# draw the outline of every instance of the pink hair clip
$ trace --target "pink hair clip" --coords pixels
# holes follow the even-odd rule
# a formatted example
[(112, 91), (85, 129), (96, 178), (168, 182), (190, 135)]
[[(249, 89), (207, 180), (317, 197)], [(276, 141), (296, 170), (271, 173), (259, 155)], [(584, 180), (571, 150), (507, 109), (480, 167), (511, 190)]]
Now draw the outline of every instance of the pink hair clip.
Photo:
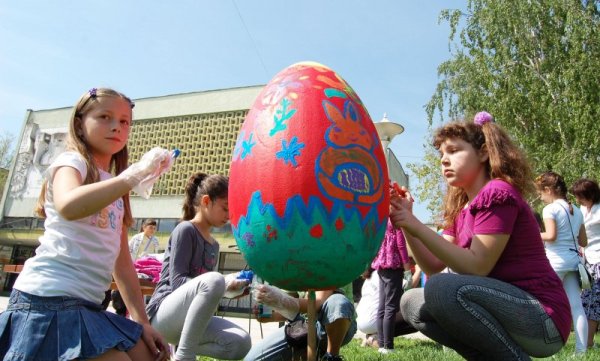
[(495, 122), (493, 116), (489, 113), (485, 111), (482, 111), (477, 113), (474, 117), (474, 123), (480, 126), (482, 126), (487, 123), (491, 122)]

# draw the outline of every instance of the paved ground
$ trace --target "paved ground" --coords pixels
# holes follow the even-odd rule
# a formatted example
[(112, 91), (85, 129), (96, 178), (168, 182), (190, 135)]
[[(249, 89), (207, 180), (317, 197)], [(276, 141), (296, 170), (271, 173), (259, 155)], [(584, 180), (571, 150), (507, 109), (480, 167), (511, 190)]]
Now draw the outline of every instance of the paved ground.
[[(249, 319), (246, 317), (224, 317), (227, 319), (235, 323), (242, 328), (249, 331), (253, 343), (259, 342), (262, 338), (275, 330), (279, 327), (278, 323), (260, 323), (253, 319)], [(8, 303), (8, 297), (4, 296), (0, 296), (0, 312), (5, 310)], [(424, 338), (426, 337), (419, 333), (403, 336), (401, 337), (416, 338)], [(358, 331), (354, 338), (364, 338), (364, 334)], [(114, 311), (111, 306), (108, 311)]]

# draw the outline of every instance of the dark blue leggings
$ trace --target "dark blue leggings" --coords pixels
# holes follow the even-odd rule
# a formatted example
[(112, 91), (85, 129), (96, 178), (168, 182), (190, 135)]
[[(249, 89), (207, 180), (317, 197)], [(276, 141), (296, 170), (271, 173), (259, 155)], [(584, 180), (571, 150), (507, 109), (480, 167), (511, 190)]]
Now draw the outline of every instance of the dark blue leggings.
[(404, 269), (381, 269), (377, 271), (380, 279), (379, 284), (379, 303), (377, 317), (377, 322), (378, 342), (380, 347), (390, 349), (394, 348), (393, 342), (394, 338), (394, 333), (396, 321), (396, 315), (399, 310), (400, 299), (403, 293), (403, 289), (402, 285)]

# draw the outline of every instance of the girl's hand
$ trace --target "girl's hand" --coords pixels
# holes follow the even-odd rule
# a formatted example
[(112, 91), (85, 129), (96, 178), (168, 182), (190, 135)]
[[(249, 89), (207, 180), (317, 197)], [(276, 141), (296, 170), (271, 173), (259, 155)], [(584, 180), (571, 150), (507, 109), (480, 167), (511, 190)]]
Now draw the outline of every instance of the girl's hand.
[(412, 213), (412, 208), (414, 201), (411, 194), (406, 190), (404, 197), (394, 197), (390, 199), (390, 220), (395, 228), (402, 228), (412, 234), (418, 224), (420, 223), (416, 217)]
[(156, 355), (155, 360), (158, 361), (168, 361), (170, 358), (170, 350), (168, 345), (163, 338), (161, 334), (157, 331), (149, 324), (142, 324), (143, 328), (142, 334), (142, 338), (145, 343), (153, 355)]
[(299, 312), (299, 299), (290, 296), (278, 288), (277, 287), (263, 284), (257, 284), (253, 290), (253, 296), (255, 301), (269, 306), (272, 308), (288, 320), (293, 320)]
[(402, 186), (403, 187), (399, 186), (396, 182), (394, 182), (390, 184), (390, 200), (399, 199), (404, 199), (408, 200), (411, 204), (410, 203), (410, 208), (412, 211), (412, 204), (414, 201), (414, 199), (411, 194), (406, 187)]
[(401, 187), (395, 182), (391, 183), (390, 194), (392, 196), (405, 197), (407, 193), (407, 188), (405, 187)]
[(244, 279), (238, 279), (239, 272), (235, 273), (227, 274), (225, 277), (226, 291), (225, 289), (224, 297), (233, 299), (245, 296), (250, 293), (248, 287), (251, 281)]
[(127, 184), (133, 188), (149, 177), (154, 176), (159, 176), (170, 169), (173, 162), (173, 158), (170, 151), (159, 147), (155, 147), (143, 155), (141, 159), (138, 162), (134, 163), (117, 176), (124, 179)]

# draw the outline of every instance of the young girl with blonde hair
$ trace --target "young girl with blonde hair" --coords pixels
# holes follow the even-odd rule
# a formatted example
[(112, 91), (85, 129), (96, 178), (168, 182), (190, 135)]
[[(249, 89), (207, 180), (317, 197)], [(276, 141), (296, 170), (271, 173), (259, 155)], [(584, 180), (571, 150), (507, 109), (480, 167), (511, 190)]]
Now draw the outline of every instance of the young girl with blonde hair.
[[(40, 198), (38, 213), (46, 218), (44, 225), (45, 230), (35, 256), (26, 261), (23, 270), (15, 282), (6, 311), (0, 314), (0, 352), (6, 360), (65, 360), (82, 359), (105, 360), (166, 360), (169, 356), (168, 349), (160, 334), (151, 327), (145, 312), (138, 280), (129, 252), (126, 228), (133, 223), (129, 203), (129, 192), (149, 175), (159, 174), (170, 166), (170, 152), (157, 148), (147, 153), (140, 161), (127, 168), (128, 155), (126, 146), (131, 127), (133, 102), (123, 94), (107, 88), (93, 88), (84, 94), (76, 104), (70, 122), (67, 151), (59, 155), (46, 171), (46, 179)], [(136, 322), (102, 310), (100, 305), (113, 276)]]
[[(560, 280), (546, 258), (538, 227), (532, 211), (524, 197), (533, 187), (529, 165), (518, 148), (487, 112), (477, 113), (474, 122), (452, 122), (438, 129), (434, 137), (434, 146), (440, 151), (441, 171), (448, 184), (448, 191), (445, 200), (445, 219), (444, 230), (441, 236), (418, 220), (412, 213), (412, 198), (410, 194), (399, 195), (392, 191), (391, 219), (394, 226), (402, 228), (418, 265), (431, 277), (422, 289), (414, 289), (406, 292), (401, 301), (401, 311), (405, 319), (414, 327), (432, 339), (455, 350), (467, 360), (529, 360), (530, 356), (547, 357), (559, 351), (567, 340), (570, 330), (570, 314), (568, 301)], [(450, 271), (440, 274), (446, 267)]]

